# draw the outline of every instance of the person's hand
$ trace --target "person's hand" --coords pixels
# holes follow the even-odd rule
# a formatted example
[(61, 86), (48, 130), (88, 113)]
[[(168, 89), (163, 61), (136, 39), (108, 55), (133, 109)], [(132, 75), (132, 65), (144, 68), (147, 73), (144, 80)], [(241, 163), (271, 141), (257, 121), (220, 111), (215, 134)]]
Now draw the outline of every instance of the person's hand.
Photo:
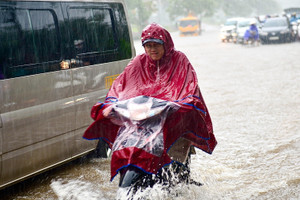
[(105, 117), (109, 117), (110, 113), (111, 114), (113, 107), (114, 106), (109, 106), (103, 110), (103, 116)]

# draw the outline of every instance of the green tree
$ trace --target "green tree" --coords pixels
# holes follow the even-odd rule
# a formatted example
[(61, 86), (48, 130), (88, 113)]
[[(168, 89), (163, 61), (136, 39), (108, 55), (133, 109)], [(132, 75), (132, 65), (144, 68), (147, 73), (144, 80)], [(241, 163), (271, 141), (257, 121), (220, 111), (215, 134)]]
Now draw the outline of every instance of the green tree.
[(249, 7), (249, 1), (252, 1), (250, 0), (245, 1), (237, 0), (221, 0), (220, 5), (220, 10), (221, 10), (226, 14), (224, 15), (232, 17), (236, 16), (240, 17), (241, 16), (245, 16), (251, 14), (253, 8)]
[(281, 9), (277, 1), (275, 0), (263, 0), (265, 1), (257, 0), (252, 0), (249, 2), (251, 7), (253, 8), (253, 11), (259, 15), (266, 14), (271, 14), (276, 13), (281, 11)]
[(227, 16), (249, 16), (253, 14), (259, 15), (264, 14), (268, 14), (275, 13), (279, 11), (279, 7), (276, 1), (277, 0), (220, 0), (167, 0), (169, 4), (167, 10), (171, 18), (173, 19), (177, 17), (186, 15), (190, 12), (198, 16), (205, 17), (209, 17), (214, 15), (217, 11), (221, 11)]
[(148, 24), (148, 20), (152, 13), (155, 9), (152, 0), (125, 0), (125, 1), (128, 11), (129, 18), (132, 25), (133, 31), (137, 31), (139, 32)]
[(254, 14), (258, 15), (275, 13), (279, 11), (279, 7), (276, 1), (274, 0), (263, 0), (265, 1), (257, 0), (222, 0), (220, 3), (220, 9), (228, 16), (248, 16)]
[(188, 13), (192, 13), (197, 16), (209, 16), (213, 15), (213, 14), (218, 7), (219, 3), (219, 1), (213, 0), (189, 0), (191, 1), (185, 0), (167, 0), (169, 4), (167, 10), (170, 14), (170, 18), (173, 19), (179, 16), (184, 16), (190, 14)]

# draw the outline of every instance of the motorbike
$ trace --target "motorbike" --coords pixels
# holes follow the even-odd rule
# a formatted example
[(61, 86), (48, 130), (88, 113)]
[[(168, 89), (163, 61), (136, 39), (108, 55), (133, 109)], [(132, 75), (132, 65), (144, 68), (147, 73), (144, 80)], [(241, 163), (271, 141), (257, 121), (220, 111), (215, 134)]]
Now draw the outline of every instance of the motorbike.
[(295, 37), (296, 42), (298, 40), (299, 42), (300, 38), (300, 19), (296, 20), (298, 21), (292, 23), (292, 27)]
[(192, 150), (191, 146), (185, 145), (186, 152), (179, 152), (183, 155), (179, 163), (172, 155), (170, 160), (166, 160), (165, 151), (163, 126), (168, 116), (174, 113), (180, 106), (174, 102), (167, 101), (146, 96), (139, 96), (127, 100), (116, 102), (113, 106), (110, 117), (112, 122), (120, 126), (116, 139), (112, 147), (112, 154), (111, 156), (112, 170), (120, 174), (119, 188), (126, 188), (128, 193), (134, 195), (135, 191), (151, 187), (158, 183), (163, 185), (167, 188), (171, 187), (181, 182), (195, 184), (200, 186), (203, 184), (193, 181), (190, 177), (190, 165)]
[(259, 37), (257, 32), (252, 30), (248, 30), (250, 29), (246, 30), (245, 34), (244, 35), (244, 40), (243, 45), (248, 45), (253, 46), (257, 45), (257, 47), (260, 43)]
[(298, 25), (297, 21), (295, 21), (291, 23), (292, 29), (292, 35), (293, 39), (291, 39), (295, 41), (299, 39), (298, 36), (298, 29), (299, 23)]

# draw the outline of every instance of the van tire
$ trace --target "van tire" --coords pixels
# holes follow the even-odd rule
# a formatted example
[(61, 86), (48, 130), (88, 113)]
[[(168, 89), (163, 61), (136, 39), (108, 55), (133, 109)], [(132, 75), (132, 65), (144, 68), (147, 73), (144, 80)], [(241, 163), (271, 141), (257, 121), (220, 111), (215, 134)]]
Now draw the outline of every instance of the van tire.
[(95, 150), (95, 156), (98, 158), (108, 158), (108, 151), (109, 147), (108, 144), (101, 139), (98, 142), (97, 146)]

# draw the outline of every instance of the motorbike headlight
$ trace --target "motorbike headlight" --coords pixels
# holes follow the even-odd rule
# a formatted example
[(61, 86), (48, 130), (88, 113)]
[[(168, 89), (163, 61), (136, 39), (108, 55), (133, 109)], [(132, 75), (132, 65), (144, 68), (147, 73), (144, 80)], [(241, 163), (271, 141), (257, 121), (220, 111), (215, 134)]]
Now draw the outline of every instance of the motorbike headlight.
[(269, 34), (266, 32), (260, 32), (259, 34), (263, 36), (267, 36)]
[(279, 32), (282, 34), (285, 34), (289, 32), (289, 30), (284, 30)]

